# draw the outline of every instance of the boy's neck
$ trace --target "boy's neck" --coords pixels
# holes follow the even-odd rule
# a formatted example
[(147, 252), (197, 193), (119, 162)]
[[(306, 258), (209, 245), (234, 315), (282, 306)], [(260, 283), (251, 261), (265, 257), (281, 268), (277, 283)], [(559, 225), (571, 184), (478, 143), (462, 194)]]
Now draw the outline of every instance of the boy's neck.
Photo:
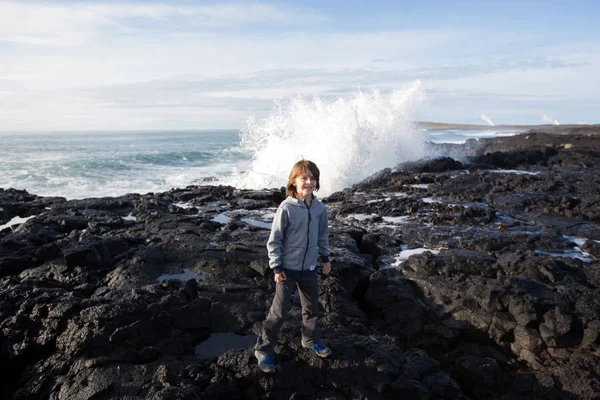
[(298, 195), (295, 197), (299, 200), (303, 200), (308, 206), (310, 206), (312, 199), (312, 193), (304, 197), (300, 195)]

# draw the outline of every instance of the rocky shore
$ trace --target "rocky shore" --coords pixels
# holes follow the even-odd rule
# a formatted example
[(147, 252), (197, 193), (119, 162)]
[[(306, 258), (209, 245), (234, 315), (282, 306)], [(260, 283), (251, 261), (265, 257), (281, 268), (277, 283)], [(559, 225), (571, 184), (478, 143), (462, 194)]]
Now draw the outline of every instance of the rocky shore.
[(332, 275), (320, 277), (323, 340), (334, 350), (331, 359), (321, 359), (300, 347), (300, 306), (297, 298), (282, 330), (276, 356), (278, 372), (269, 376), (259, 372), (251, 349), (275, 289), (264, 246), (269, 233), (269, 221), (283, 196), (281, 189), (252, 191), (223, 186), (194, 186), (162, 193), (82, 200), (41, 197), (20, 190), (0, 189), (0, 395), (1, 399), (400, 399), (600, 399), (600, 144), (600, 135), (593, 133), (562, 135), (531, 132), (517, 137), (481, 140), (460, 146), (431, 145), (432, 158), (384, 170), (361, 183), (323, 199), (329, 209)]

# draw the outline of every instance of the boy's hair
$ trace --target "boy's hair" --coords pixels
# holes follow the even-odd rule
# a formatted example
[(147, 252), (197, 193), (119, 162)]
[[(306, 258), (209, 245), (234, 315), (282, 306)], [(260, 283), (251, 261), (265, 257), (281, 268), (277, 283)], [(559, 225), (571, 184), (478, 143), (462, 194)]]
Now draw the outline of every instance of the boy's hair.
[(295, 179), (302, 174), (306, 173), (310, 175), (316, 180), (315, 191), (318, 191), (320, 187), (319, 179), (320, 175), (320, 172), (316, 164), (311, 161), (304, 159), (295, 163), (290, 173), (286, 187), (286, 195), (296, 198), (297, 192), (295, 185)]

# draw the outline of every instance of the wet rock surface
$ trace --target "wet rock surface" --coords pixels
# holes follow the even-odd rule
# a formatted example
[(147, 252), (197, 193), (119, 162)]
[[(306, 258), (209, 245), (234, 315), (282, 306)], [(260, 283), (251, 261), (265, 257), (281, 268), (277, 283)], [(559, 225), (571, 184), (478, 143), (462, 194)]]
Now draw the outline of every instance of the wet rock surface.
[[(296, 297), (276, 349), (277, 373), (267, 376), (258, 370), (252, 349), (233, 345), (219, 356), (201, 357), (194, 351), (200, 344), (223, 337), (258, 334), (275, 290), (265, 250), (270, 221), (283, 195), (280, 189), (252, 191), (220, 186), (194, 186), (162, 193), (82, 200), (39, 197), (20, 190), (0, 190), (0, 236), (0, 340), (1, 398), (11, 399), (189, 398), (232, 399), (284, 398), (289, 399), (595, 399), (600, 389), (600, 145), (595, 135), (537, 135), (533, 146), (519, 147), (530, 139), (519, 137), (484, 144), (492, 151), (472, 150), (470, 157), (439, 157), (384, 170), (361, 183), (323, 199), (329, 209), (332, 274), (320, 277), (322, 338), (334, 350), (330, 359), (321, 359), (300, 347), (300, 302)], [(17, 216), (27, 221), (8, 225)]]

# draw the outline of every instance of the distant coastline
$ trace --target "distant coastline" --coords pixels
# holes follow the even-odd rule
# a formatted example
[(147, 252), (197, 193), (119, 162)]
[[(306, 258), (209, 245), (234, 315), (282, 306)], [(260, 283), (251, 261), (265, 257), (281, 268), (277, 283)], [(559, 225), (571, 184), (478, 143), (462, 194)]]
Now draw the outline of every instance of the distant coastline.
[(595, 134), (600, 133), (600, 124), (587, 125), (585, 124), (575, 124), (555, 125), (551, 124), (531, 125), (486, 125), (449, 123), (418, 121), (417, 126), (422, 129), (433, 130), (446, 130), (450, 129), (471, 130), (487, 130), (491, 129), (496, 130), (515, 130), (519, 132), (540, 132), (560, 134), (587, 134), (585, 133)]

